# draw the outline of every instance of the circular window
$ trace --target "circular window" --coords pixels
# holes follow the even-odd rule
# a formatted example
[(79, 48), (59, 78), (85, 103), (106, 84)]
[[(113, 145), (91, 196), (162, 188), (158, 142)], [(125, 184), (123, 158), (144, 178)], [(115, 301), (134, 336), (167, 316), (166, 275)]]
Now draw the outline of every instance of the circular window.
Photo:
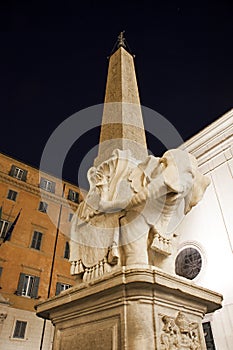
[(196, 248), (189, 247), (182, 250), (178, 255), (175, 262), (175, 270), (176, 274), (184, 277), (191, 280), (195, 278), (199, 273), (201, 269), (202, 265), (202, 259), (200, 254), (198, 250), (194, 249)]

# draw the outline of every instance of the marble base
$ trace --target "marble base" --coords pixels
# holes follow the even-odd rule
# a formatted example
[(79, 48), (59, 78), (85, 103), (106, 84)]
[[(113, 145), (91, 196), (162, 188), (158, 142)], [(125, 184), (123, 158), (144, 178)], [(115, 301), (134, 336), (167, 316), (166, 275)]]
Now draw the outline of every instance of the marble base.
[(36, 306), (38, 316), (52, 321), (55, 327), (53, 350), (124, 350), (155, 350), (186, 349), (199, 350), (206, 349), (201, 322), (205, 313), (215, 311), (221, 307), (222, 295), (198, 286), (181, 277), (168, 274), (154, 267), (134, 265), (121, 268), (110, 274), (88, 283), (82, 283), (63, 292), (58, 296), (49, 299)]

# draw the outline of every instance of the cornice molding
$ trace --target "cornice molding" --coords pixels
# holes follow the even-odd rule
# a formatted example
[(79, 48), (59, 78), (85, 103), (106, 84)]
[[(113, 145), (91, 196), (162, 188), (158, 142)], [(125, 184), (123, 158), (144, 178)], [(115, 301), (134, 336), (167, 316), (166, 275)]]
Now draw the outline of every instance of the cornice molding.
[(25, 270), (26, 269), (27, 270), (31, 270), (36, 271), (40, 273), (44, 271), (45, 270), (37, 267), (36, 267), (23, 264), (21, 264), (22, 269)]
[(231, 110), (194, 136), (190, 139), (183, 143), (179, 148), (181, 149), (185, 149), (196, 157), (200, 166), (203, 165), (214, 158), (219, 156), (224, 153), (225, 155), (225, 161), (232, 158), (233, 138), (233, 108)]
[(70, 207), (75, 210), (78, 206), (78, 204), (69, 201), (65, 198), (52, 193), (46, 191), (39, 188), (39, 184), (37, 188), (36, 186), (23, 181), (17, 179), (13, 177), (2, 172), (0, 172), (0, 182), (12, 185), (22, 190), (33, 194), (40, 198), (42, 197), (40, 193), (43, 193), (43, 200), (46, 199), (51, 201), (57, 204), (61, 204), (66, 207)]

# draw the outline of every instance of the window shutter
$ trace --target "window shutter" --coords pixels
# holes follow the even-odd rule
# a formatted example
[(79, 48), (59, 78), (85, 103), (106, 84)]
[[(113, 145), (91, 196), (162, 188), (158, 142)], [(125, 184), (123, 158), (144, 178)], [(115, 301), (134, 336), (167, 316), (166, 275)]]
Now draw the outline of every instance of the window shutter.
[(44, 178), (42, 177), (41, 176), (40, 183), (39, 187), (43, 189), (44, 187)]
[(13, 164), (9, 173), (10, 176), (14, 176), (14, 174), (16, 166), (14, 165)]
[(27, 176), (28, 171), (27, 170), (23, 170), (22, 180), (21, 178), (21, 180), (26, 182)]
[(72, 190), (70, 188), (68, 194), (68, 199), (71, 200), (72, 200)]
[(56, 291), (55, 295), (59, 295), (61, 291), (61, 284), (62, 283), (58, 282), (56, 284)]
[(27, 322), (21, 321), (20, 324), (20, 329), (19, 338), (24, 339), (25, 335), (25, 333)]
[(8, 223), (10, 224), (7, 226), (6, 234), (5, 232), (4, 238), (6, 241), (10, 241), (11, 240), (11, 236), (13, 231), (13, 228), (11, 231), (11, 227), (12, 223)]
[(69, 189), (68, 195), (68, 199), (76, 203), (78, 203), (79, 199), (79, 193), (73, 190)]
[(16, 321), (15, 328), (13, 336), (15, 338), (20, 338), (20, 331), (21, 325), (20, 321)]
[(79, 201), (79, 193), (77, 192), (75, 192), (75, 203), (78, 203)]
[(47, 212), (48, 204), (45, 202), (41, 202), (40, 201), (38, 210), (41, 212), (46, 213)]
[(25, 337), (25, 333), (27, 322), (21, 321), (20, 336), (20, 338), (24, 339), (23, 338)]
[(69, 259), (70, 253), (70, 249), (69, 242), (66, 242), (65, 246), (64, 257), (64, 258)]
[(41, 202), (40, 201), (38, 210), (43, 212), (44, 207), (43, 203), (45, 202)]
[(37, 240), (36, 247), (35, 248), (39, 250), (40, 250), (42, 238), (42, 234), (43, 233), (39, 232), (37, 234)]
[(55, 193), (55, 187), (56, 183), (55, 182), (51, 182), (51, 192), (54, 193)]
[(34, 231), (33, 235), (32, 244), (31, 242), (31, 247), (34, 248), (36, 247), (37, 231)]
[(48, 204), (44, 202), (43, 203), (43, 212), (45, 212), (46, 213), (48, 208)]
[(36, 276), (34, 276), (34, 281), (31, 293), (31, 298), (37, 298), (38, 294), (39, 284), (40, 278)]
[(22, 293), (24, 282), (25, 275), (24, 273), (20, 273), (18, 284), (17, 290), (16, 294), (18, 295), (22, 295)]

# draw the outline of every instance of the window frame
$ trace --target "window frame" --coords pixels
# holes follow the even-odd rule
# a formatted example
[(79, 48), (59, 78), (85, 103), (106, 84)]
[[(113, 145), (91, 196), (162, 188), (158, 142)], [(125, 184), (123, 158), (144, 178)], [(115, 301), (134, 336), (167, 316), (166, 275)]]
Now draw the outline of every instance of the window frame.
[(42, 212), (43, 213), (47, 213), (48, 205), (49, 204), (43, 201), (40, 201), (39, 204), (38, 211)]
[[(72, 287), (73, 286), (67, 283), (59, 282), (57, 282), (56, 285), (56, 290), (55, 295), (59, 295), (61, 292), (66, 290)], [(63, 288), (64, 287), (66, 288)]]
[(42, 232), (35, 230), (34, 229), (31, 242), (30, 247), (30, 248), (35, 249), (35, 250), (40, 251), (41, 249), (43, 234)]
[[(6, 220), (2, 219), (1, 218), (0, 223), (2, 222), (3, 224), (0, 228), (0, 238), (4, 239), (8, 230), (9, 230), (11, 224), (12, 223)], [(6, 225), (7, 224), (6, 230), (5, 227)], [(5, 231), (6, 232), (3, 232), (4, 230), (5, 228)]]
[(44, 190), (51, 193), (55, 193), (55, 189), (56, 183), (54, 181), (47, 179), (43, 177), (41, 177), (39, 187)]
[(18, 193), (18, 192), (11, 189), (9, 189), (7, 195), (7, 199), (14, 201), (16, 201), (16, 200)]
[(33, 275), (20, 272), (17, 289), (15, 294), (19, 296), (37, 299), (38, 297), (39, 284), (40, 282), (40, 277)]
[(14, 177), (20, 180), (22, 180), (24, 172), (24, 170), (20, 168), (16, 167), (15, 168)]
[(79, 192), (78, 192), (74, 190), (70, 189), (69, 188), (68, 193), (67, 199), (75, 203), (79, 203)]
[[(12, 165), (11, 168), (10, 172), (10, 176), (11, 176), (21, 181), (26, 181), (27, 177), (27, 175), (28, 171), (18, 166), (14, 165)], [(18, 175), (21, 174), (20, 176)]]
[[(27, 338), (27, 334), (28, 322), (25, 320), (19, 319), (15, 319), (13, 328), (12, 333), (11, 339), (19, 341), (25, 341)], [(16, 331), (17, 323), (20, 323), (20, 327), (23, 325), (21, 324), (25, 324), (24, 332), (23, 337), (17, 336), (15, 335)]]

